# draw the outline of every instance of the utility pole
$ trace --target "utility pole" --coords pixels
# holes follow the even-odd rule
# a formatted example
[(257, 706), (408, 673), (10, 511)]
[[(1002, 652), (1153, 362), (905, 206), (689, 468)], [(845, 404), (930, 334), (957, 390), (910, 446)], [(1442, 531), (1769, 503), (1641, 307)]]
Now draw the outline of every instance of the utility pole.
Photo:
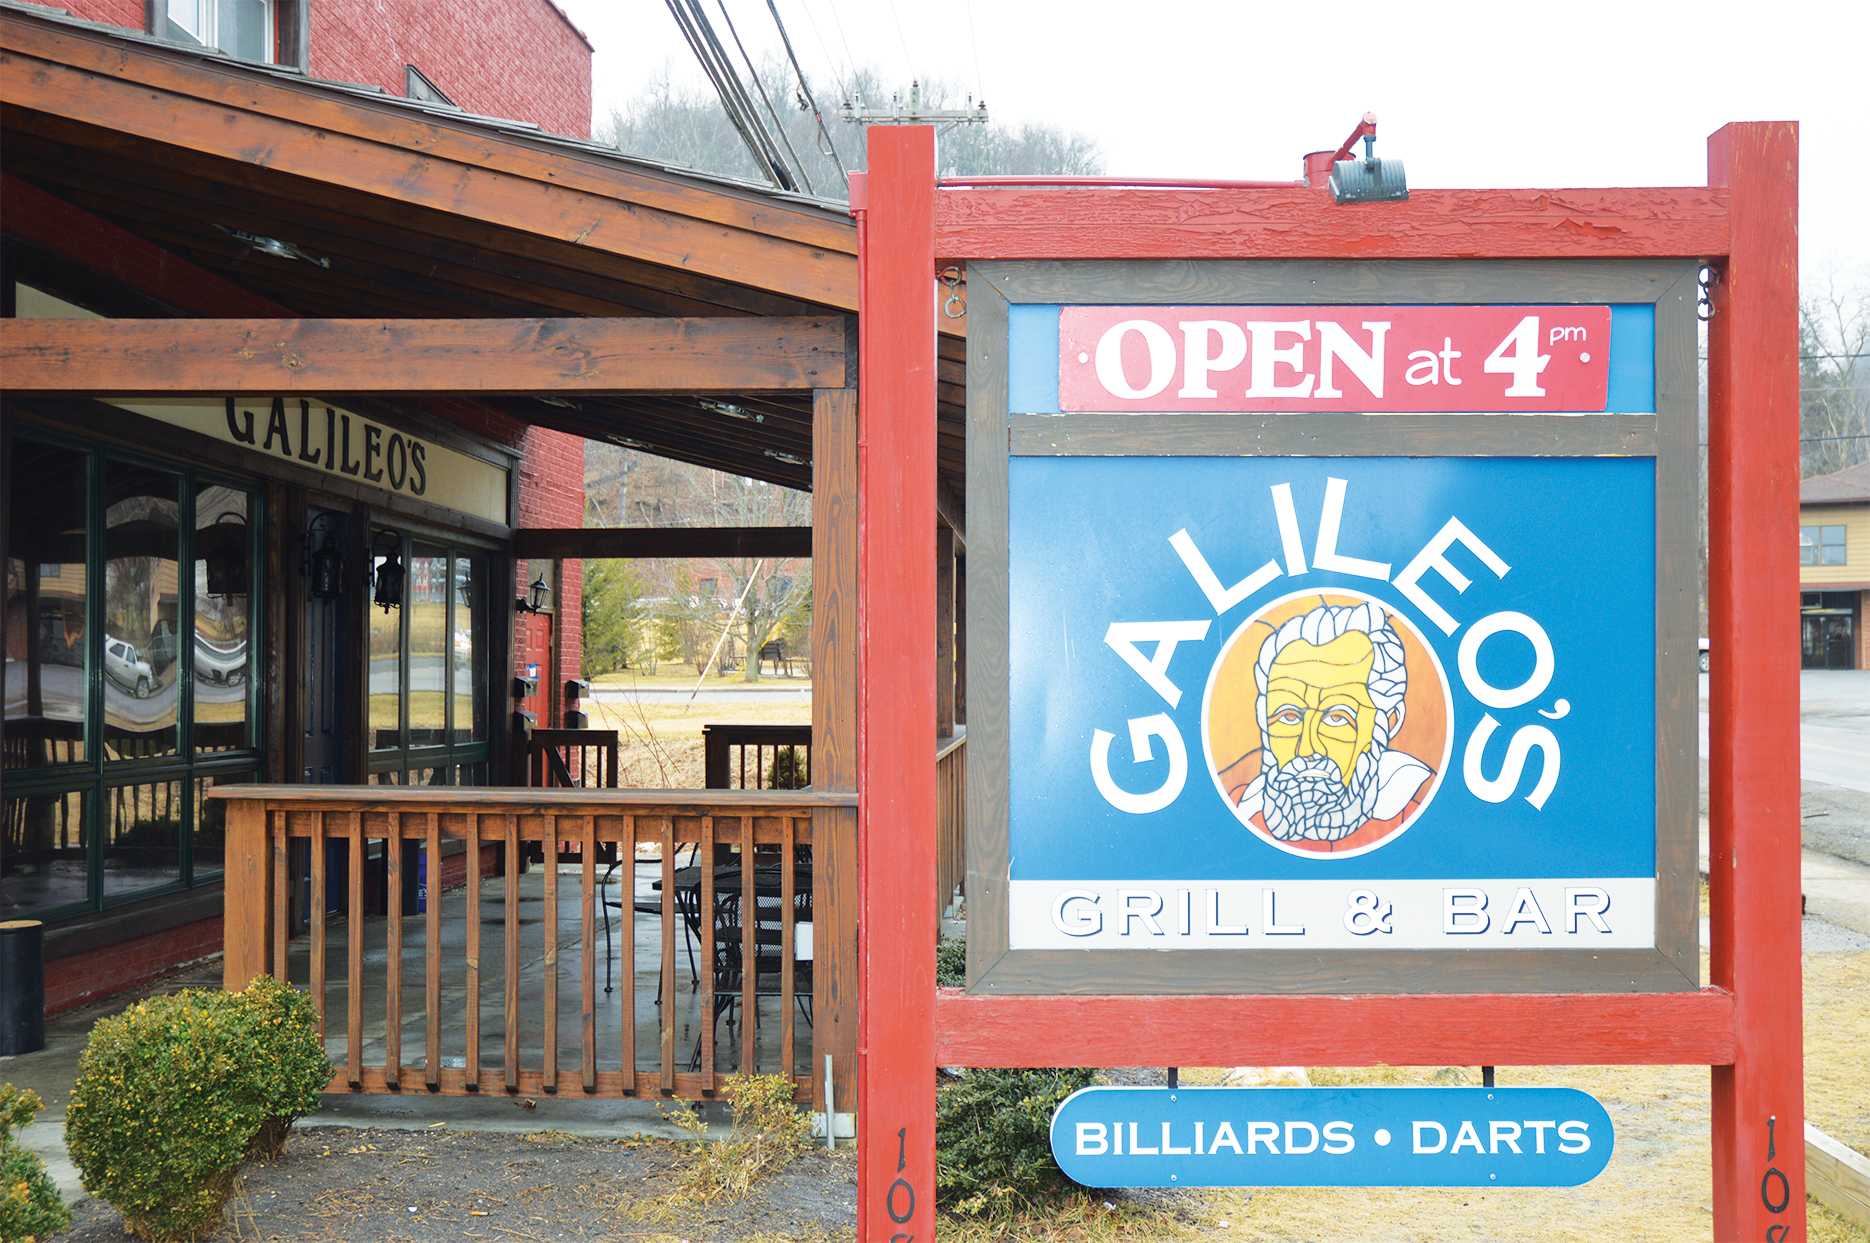
[(890, 109), (870, 109), (848, 100), (840, 110), (840, 115), (846, 120), (866, 125), (897, 125), (930, 124), (942, 127), (958, 124), (984, 124), (989, 120), (985, 100), (976, 102), (970, 94), (966, 108), (956, 109), (924, 108), (919, 81), (912, 81), (906, 109), (900, 95), (893, 95)]

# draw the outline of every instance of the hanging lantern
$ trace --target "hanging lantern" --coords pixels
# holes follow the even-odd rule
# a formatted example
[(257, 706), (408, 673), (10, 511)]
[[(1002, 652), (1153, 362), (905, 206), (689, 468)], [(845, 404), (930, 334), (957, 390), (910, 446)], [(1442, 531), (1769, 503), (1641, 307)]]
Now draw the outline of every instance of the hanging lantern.
[(248, 595), (250, 586), (250, 545), (248, 524), (240, 514), (225, 511), (198, 535), (202, 557), (206, 564), (207, 591), (211, 595), (227, 598)]
[(393, 608), (401, 608), (404, 598), (405, 568), (401, 560), (401, 541), (394, 531), (379, 531), (373, 542), (373, 557), (382, 557), (381, 563), (374, 566), (372, 602), (383, 608), (386, 614)]

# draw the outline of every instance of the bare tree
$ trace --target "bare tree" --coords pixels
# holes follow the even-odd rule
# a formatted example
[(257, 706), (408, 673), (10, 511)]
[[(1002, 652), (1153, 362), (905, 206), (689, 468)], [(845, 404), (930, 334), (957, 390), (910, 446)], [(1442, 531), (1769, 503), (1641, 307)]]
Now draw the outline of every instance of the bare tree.
[(1828, 474), (1870, 459), (1870, 289), (1862, 282), (1844, 284), (1834, 272), (1817, 288), (1810, 289), (1801, 300), (1800, 344), (1801, 386), (1801, 469), (1804, 476)]
[[(647, 86), (599, 126), (599, 139), (632, 156), (756, 180), (760, 173), (714, 93), (679, 89), (665, 76)], [(1102, 155), (1089, 137), (1057, 127), (1033, 124), (1012, 127), (991, 123), (958, 125), (944, 131), (937, 146), (939, 176), (1006, 174), (1092, 175), (1102, 171)], [(841, 201), (848, 193), (788, 64), (778, 59), (762, 63), (758, 76), (775, 105), (792, 149), (797, 153), (813, 193)], [(909, 91), (887, 87), (875, 71), (861, 70), (854, 79), (834, 85), (812, 80), (812, 92), (821, 106), (828, 135), (848, 169), (862, 169), (865, 156), (864, 127), (837, 114), (838, 105), (848, 100), (879, 107)], [(947, 83), (919, 83), (924, 108), (955, 108), (966, 101)]]

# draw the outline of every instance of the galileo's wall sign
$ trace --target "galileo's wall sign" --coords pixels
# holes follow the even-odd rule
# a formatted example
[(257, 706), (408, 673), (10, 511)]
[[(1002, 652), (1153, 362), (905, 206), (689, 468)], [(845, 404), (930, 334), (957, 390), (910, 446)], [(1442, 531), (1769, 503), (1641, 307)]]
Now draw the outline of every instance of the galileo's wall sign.
[(198, 399), (131, 399), (112, 402), (118, 407), (303, 467), (502, 524), (507, 521), (507, 471), (500, 466), (314, 398), (245, 396), (215, 402)]

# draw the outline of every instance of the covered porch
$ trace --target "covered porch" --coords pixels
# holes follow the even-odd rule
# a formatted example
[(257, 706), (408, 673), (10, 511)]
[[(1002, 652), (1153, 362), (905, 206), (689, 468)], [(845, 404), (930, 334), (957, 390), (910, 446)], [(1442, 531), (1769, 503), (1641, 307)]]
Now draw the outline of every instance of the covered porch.
[[(582, 527), (532, 523), (509, 494), (505, 520), (463, 524), (491, 550), (485, 642), (490, 728), (483, 745), (431, 784), (381, 784), (358, 672), (342, 752), (317, 779), (304, 653), (316, 614), (300, 558), (310, 485), (355, 506), (349, 561), (369, 565), (375, 495), (359, 480), (268, 482), (261, 547), (272, 598), (255, 641), (262, 738), (254, 781), (202, 790), (200, 818), (225, 824), (224, 940), (228, 986), (271, 972), (309, 990), (320, 1007), (338, 1092), (575, 1093), (604, 1097), (707, 1097), (733, 1071), (785, 1072), (839, 1130), (855, 1109), (859, 455), (856, 228), (844, 207), (633, 161), (601, 148), (10, 9), (4, 11), (5, 203), (12, 276), (86, 294), (100, 318), (6, 318), (0, 330), (8, 409), (112, 442), (129, 434), (109, 400), (303, 395), (406, 418), (445, 437), (490, 427), (543, 427), (811, 493), (809, 527)], [(610, 558), (735, 556), (755, 547), (811, 558), (811, 723), (780, 739), (721, 726), (705, 789), (645, 790), (617, 786), (613, 736), (564, 724), (556, 690), (525, 687), (512, 607), (527, 587), (520, 566)], [(943, 830), (938, 908), (961, 887), (965, 558), (960, 321), (943, 321), (936, 531), (938, 712), (928, 728)], [(782, 746), (807, 754), (803, 789), (766, 758)], [(418, 528), (445, 515), (406, 499), (397, 511)], [(367, 647), (362, 610), (344, 621)]]

